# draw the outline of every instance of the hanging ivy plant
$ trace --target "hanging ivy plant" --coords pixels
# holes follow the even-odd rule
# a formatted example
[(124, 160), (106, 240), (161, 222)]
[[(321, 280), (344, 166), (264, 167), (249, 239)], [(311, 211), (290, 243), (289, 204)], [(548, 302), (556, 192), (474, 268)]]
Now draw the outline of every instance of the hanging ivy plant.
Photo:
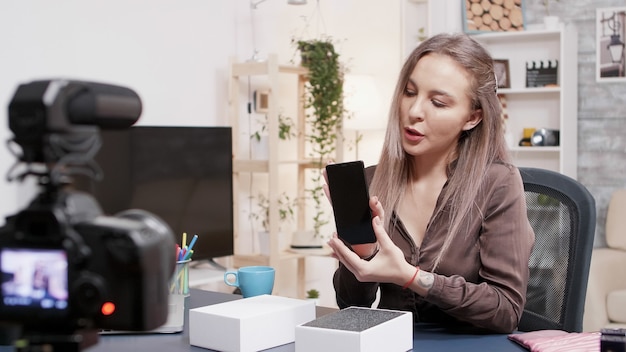
[(314, 223), (315, 236), (320, 235), (320, 228), (329, 222), (329, 216), (323, 211), (322, 202), (326, 201), (322, 186), (323, 182), (322, 168), (333, 157), (345, 113), (343, 98), (343, 91), (344, 69), (332, 41), (328, 39), (306, 41), (302, 40), (297, 41), (297, 47), (300, 52), (302, 66), (308, 68), (309, 72), (308, 81), (305, 86), (304, 106), (307, 112), (306, 119), (308, 130), (305, 137), (311, 148), (311, 155), (317, 167), (312, 179), (314, 186), (308, 191), (314, 203), (315, 208)]

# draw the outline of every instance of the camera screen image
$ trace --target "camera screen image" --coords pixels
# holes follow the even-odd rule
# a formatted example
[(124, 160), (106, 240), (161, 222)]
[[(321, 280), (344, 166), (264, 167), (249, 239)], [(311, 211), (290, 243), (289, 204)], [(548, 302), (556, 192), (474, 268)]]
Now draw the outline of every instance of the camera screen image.
[(47, 249), (1, 248), (0, 253), (0, 270), (2, 277), (2, 305), (6, 307), (22, 307), (39, 310), (51, 310), (62, 311), (68, 308), (68, 264), (66, 251), (56, 249)]

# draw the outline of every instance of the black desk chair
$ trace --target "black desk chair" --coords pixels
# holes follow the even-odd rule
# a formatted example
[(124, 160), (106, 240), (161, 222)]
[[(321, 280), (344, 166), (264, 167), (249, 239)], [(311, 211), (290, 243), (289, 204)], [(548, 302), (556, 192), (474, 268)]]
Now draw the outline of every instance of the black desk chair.
[(527, 295), (527, 302), (518, 329), (522, 331), (532, 331), (546, 329), (556, 329), (571, 332), (582, 332), (582, 326), (586, 289), (596, 223), (595, 200), (586, 188), (574, 179), (559, 173), (547, 170), (521, 167), (520, 170), (526, 195), (528, 218), (534, 230), (536, 239), (529, 263), (530, 273)]

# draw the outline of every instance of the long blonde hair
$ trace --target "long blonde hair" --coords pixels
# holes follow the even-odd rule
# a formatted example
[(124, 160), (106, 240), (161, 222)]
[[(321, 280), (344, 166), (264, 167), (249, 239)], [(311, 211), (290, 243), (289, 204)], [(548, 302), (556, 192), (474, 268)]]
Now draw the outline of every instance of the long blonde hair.
[(434, 264), (435, 269), (455, 237), (463, 231), (463, 225), (474, 205), (473, 201), (478, 193), (490, 164), (494, 162), (510, 162), (505, 142), (501, 114), (502, 108), (498, 98), (492, 57), (480, 44), (465, 34), (438, 34), (421, 43), (408, 57), (401, 70), (392, 101), (383, 149), (370, 188), (370, 194), (378, 196), (388, 215), (384, 219), (386, 227), (390, 233), (394, 225), (391, 221), (391, 213), (395, 212), (411, 178), (413, 159), (403, 150), (400, 108), (403, 95), (410, 76), (419, 60), (426, 55), (433, 53), (449, 56), (468, 71), (471, 78), (469, 93), (473, 109), (482, 109), (483, 114), (482, 121), (473, 129), (463, 132), (459, 138), (456, 153), (457, 157), (448, 164), (448, 184), (442, 191), (440, 204), (434, 213), (434, 217), (446, 215), (450, 225), (447, 236)]

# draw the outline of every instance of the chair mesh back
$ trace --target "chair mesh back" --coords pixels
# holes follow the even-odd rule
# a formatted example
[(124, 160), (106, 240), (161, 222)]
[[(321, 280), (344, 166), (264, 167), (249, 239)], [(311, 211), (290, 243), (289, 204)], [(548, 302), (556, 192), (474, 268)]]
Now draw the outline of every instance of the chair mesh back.
[(595, 200), (588, 190), (576, 180), (553, 171), (534, 168), (520, 168), (526, 196), (528, 218), (535, 233), (535, 242), (529, 263), (530, 274), (527, 292), (527, 302), (518, 327), (519, 331), (533, 331), (545, 329), (555, 329), (573, 332), (582, 332), (582, 322), (591, 255), (596, 219)]
[[(559, 193), (551, 189), (526, 191), (527, 212), (529, 220), (535, 232), (535, 243), (529, 263), (530, 273), (525, 310), (542, 317), (543, 323), (547, 320), (555, 324), (552, 328), (562, 328), (563, 322), (564, 300), (568, 290), (567, 279), (569, 275), (569, 262), (571, 255), (571, 234), (577, 232), (572, 227), (577, 225), (577, 220), (571, 218), (577, 214), (571, 212), (566, 199)], [(525, 327), (531, 330), (538, 329), (531, 327)], [(537, 322), (539, 326), (542, 322)]]

